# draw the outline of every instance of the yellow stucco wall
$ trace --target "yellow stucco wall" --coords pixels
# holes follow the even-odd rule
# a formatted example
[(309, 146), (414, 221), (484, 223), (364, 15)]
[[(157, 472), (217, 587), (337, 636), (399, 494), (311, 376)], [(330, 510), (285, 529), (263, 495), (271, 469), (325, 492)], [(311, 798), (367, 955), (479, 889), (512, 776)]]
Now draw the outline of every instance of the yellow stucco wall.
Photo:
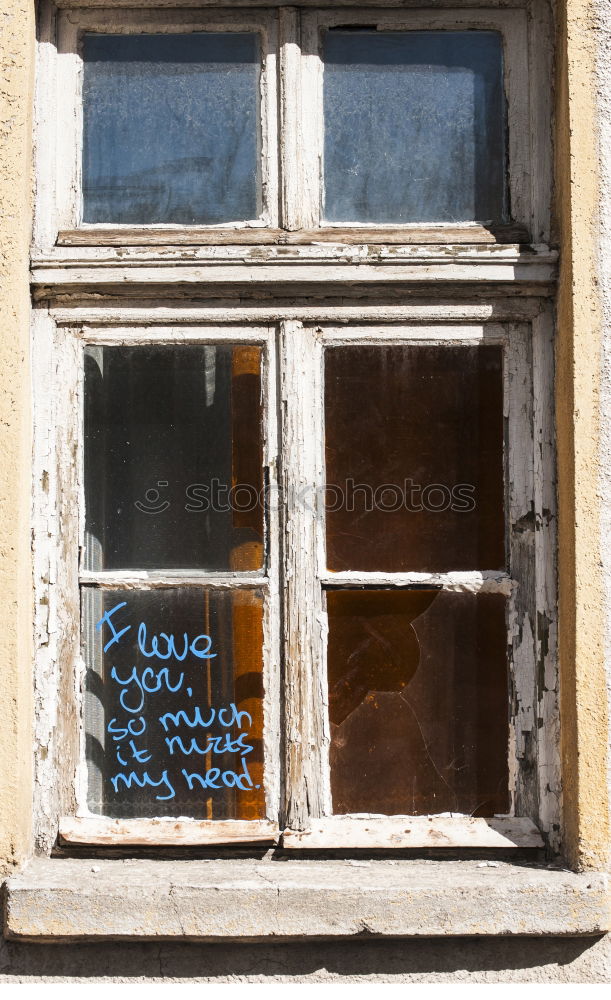
[(31, 447), (30, 442), (29, 323), (28, 255), (30, 242), (32, 99), (34, 44), (34, 21), (32, 0), (3, 0), (0, 12), (0, 262), (0, 740), (0, 870), (21, 860), (30, 850), (32, 783), (32, 661), (31, 648), (32, 616), (30, 546)]
[(557, 57), (556, 209), (559, 229), (561, 256), (557, 322), (556, 382), (559, 495), (559, 637), (564, 825), (564, 842), (568, 859), (574, 867), (605, 867), (609, 861), (609, 809), (607, 783), (608, 710), (605, 681), (604, 652), (605, 611), (601, 559), (601, 517), (598, 475), (600, 448), (600, 389), (602, 354), (602, 319), (598, 277), (599, 164), (596, 59), (595, 5), (579, 0), (567, 0), (559, 5)]
[[(559, 471), (560, 643), (565, 839), (568, 857), (575, 867), (602, 867), (608, 863), (610, 836), (606, 777), (608, 724), (603, 652), (604, 632), (604, 593), (600, 557), (600, 500), (597, 482), (599, 455), (599, 394), (602, 322), (597, 281), (598, 258), (597, 221), (599, 194), (595, 76), (596, 36), (592, 29), (594, 12), (585, 0), (564, 0), (559, 4), (556, 97), (556, 129), (557, 215), (562, 255), (558, 310), (557, 367), (557, 414)], [(0, 816), (0, 866), (9, 867), (31, 851), (32, 745), (30, 491), (30, 420), (28, 262), (31, 198), (31, 113), (34, 54), (33, 4), (28, 0), (3, 0), (0, 16), (1, 97), (0, 206), (0, 267), (2, 322), (0, 341), (0, 492), (3, 512), (0, 521)]]

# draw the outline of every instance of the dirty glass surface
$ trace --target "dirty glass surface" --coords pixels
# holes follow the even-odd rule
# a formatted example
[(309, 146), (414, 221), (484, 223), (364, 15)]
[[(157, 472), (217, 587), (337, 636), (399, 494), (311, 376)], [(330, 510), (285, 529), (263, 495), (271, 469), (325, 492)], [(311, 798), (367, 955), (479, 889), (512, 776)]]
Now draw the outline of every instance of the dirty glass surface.
[(85, 380), (84, 459), (86, 515), (85, 564), (90, 570), (191, 568), (213, 570), (256, 570), (263, 566), (263, 513), (261, 351), (259, 346), (211, 345), (87, 346), (85, 350)]
[(327, 347), (325, 351), (326, 562), (330, 571), (445, 572), (453, 570), (490, 570), (504, 568), (504, 520), (502, 348), (494, 346), (443, 345), (352, 346)]
[(339, 29), (325, 32), (323, 43), (324, 73), (324, 172), (323, 219), (328, 222), (395, 223), (485, 221), (507, 221), (505, 167), (505, 105), (503, 89), (502, 41), (499, 33), (488, 31), (346, 31)]
[(333, 813), (419, 814), (453, 812), (484, 816), (508, 812), (508, 686), (504, 597), (499, 595), (456, 593), (430, 589), (401, 591), (363, 590), (328, 591), (326, 596), (329, 621), (328, 662), (329, 711), (331, 728), (330, 766)]
[(185, 816), (203, 819), (256, 819), (265, 817), (263, 762), (262, 595), (253, 591), (219, 591), (185, 587), (150, 590), (101, 590), (83, 587), (84, 640), (86, 653), (85, 722), (89, 809), (95, 814), (120, 817)]
[(259, 107), (260, 43), (255, 33), (199, 33), (185, 34), (147, 34), (125, 35), (85, 34), (83, 45), (83, 221), (87, 223), (146, 224), (156, 223), (209, 224), (256, 219), (260, 213), (259, 146)]

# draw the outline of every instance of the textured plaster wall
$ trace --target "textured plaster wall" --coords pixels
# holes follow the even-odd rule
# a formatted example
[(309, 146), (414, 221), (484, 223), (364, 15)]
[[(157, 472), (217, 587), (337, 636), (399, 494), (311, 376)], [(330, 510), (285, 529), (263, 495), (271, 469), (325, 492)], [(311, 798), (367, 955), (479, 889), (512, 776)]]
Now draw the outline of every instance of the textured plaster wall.
[[(599, 261), (599, 276), (601, 295), (602, 323), (601, 434), (600, 462), (601, 520), (601, 557), (605, 587), (605, 656), (607, 683), (607, 704), (611, 706), (611, 0), (598, 0), (597, 17), (598, 51), (597, 74), (597, 100), (600, 130), (600, 172), (601, 180), (599, 228), (600, 234)], [(610, 729), (610, 751), (608, 759), (608, 778), (609, 796), (611, 800), (611, 733)]]
[(610, 415), (601, 385), (603, 358), (603, 307), (599, 286), (602, 267), (600, 236), (600, 199), (599, 48), (603, 41), (600, 25), (609, 25), (609, 4), (604, 0), (567, 0), (558, 6), (556, 141), (556, 205), (561, 251), (557, 330), (557, 412), (559, 501), (559, 637), (563, 782), (564, 839), (569, 860), (576, 868), (605, 867), (609, 863), (608, 736), (608, 708), (605, 696), (605, 648), (608, 642), (605, 571), (602, 537), (604, 504), (598, 468)]
[(32, 734), (31, 730), (32, 661), (30, 643), (32, 627), (30, 548), (30, 488), (31, 476), (29, 350), (29, 307), (28, 262), (30, 235), (31, 177), (31, 104), (34, 45), (33, 3), (29, 0), (2, 0), (0, 19), (0, 461), (0, 871), (5, 870), (28, 854), (30, 843)]

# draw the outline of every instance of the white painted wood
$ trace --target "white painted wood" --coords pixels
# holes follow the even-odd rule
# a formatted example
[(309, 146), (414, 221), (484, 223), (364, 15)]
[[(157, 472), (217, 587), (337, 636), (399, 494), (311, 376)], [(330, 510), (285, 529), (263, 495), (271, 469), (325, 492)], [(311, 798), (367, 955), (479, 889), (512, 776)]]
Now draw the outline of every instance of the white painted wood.
[(286, 769), (284, 814), (287, 824), (303, 829), (311, 816), (321, 815), (325, 805), (323, 791), (324, 784), (321, 748), (326, 738), (323, 716), (324, 685), (320, 674), (324, 636), (321, 587), (316, 575), (319, 507), (319, 496), (316, 486), (321, 480), (320, 449), (322, 438), (321, 386), (322, 350), (318, 337), (295, 322), (284, 322), (281, 327), (280, 362), (282, 445), (281, 481), (283, 496), (283, 523), (282, 527), (284, 615), (284, 676)]
[(536, 689), (538, 808), (539, 822), (553, 850), (559, 851), (561, 847), (562, 783), (560, 761), (559, 676), (557, 657), (558, 626), (557, 589), (557, 521), (555, 433), (554, 420), (554, 335), (553, 312), (550, 304), (532, 323), (533, 349), (534, 447), (535, 575), (535, 641)]
[(279, 12), (279, 109), (280, 131), (281, 197), (281, 224), (286, 231), (300, 230), (303, 226), (301, 203), (302, 177), (302, 153), (299, 110), (301, 97), (300, 62), (300, 22), (297, 10), (293, 7), (282, 7)]
[(528, 9), (529, 88), (531, 161), (536, 166), (530, 174), (532, 214), (531, 237), (534, 242), (550, 240), (552, 208), (552, 198), (554, 187), (553, 170), (552, 113), (553, 88), (550, 84), (554, 77), (554, 49), (555, 31), (553, 6), (544, 0), (531, 0)]
[(263, 629), (264, 633), (263, 667), (264, 690), (263, 701), (264, 719), (263, 734), (264, 756), (264, 787), (266, 802), (266, 814), (269, 820), (277, 823), (281, 805), (282, 758), (281, 753), (281, 633), (282, 607), (280, 565), (280, 515), (279, 504), (272, 501), (279, 491), (278, 391), (277, 348), (278, 331), (274, 326), (268, 329), (268, 337), (263, 357), (262, 378), (264, 431), (263, 458), (268, 494), (264, 523), (265, 533), (264, 548), (268, 588), (265, 596)]
[[(57, 22), (57, 93), (52, 104), (56, 112), (56, 127), (54, 139), (55, 153), (55, 190), (56, 196), (54, 217), (55, 225), (60, 229), (76, 225), (80, 222), (81, 210), (82, 107), (82, 61), (78, 52), (78, 32), (70, 14), (64, 11), (59, 14)], [(41, 116), (48, 113), (47, 102), (40, 112)]]
[(307, 198), (312, 210), (312, 225), (323, 225), (320, 215), (321, 191), (321, 169), (324, 133), (322, 88), (323, 66), (320, 56), (320, 33), (324, 29), (340, 25), (375, 25), (378, 30), (496, 30), (502, 33), (505, 57), (504, 64), (508, 120), (509, 154), (509, 190), (513, 218), (531, 227), (532, 222), (531, 199), (530, 129), (527, 19), (525, 10), (491, 8), (483, 10), (470, 5), (468, 9), (453, 8), (395, 10), (386, 12), (373, 10), (324, 9), (304, 12), (302, 33), (304, 54), (303, 101), (307, 101), (308, 117), (303, 126), (308, 142), (314, 144), (308, 155), (307, 178)]
[(34, 247), (51, 248), (60, 224), (56, 215), (56, 126), (54, 109), (48, 106), (49, 93), (55, 94), (57, 86), (56, 9), (53, 4), (41, 4), (39, 8), (38, 27), (38, 42), (35, 55), (35, 83), (34, 106), (33, 151), (35, 188), (32, 240)]
[(72, 269), (67, 273), (64, 267), (49, 266), (33, 267), (31, 279), (39, 297), (49, 298), (55, 288), (66, 286), (80, 293), (107, 286), (125, 288), (129, 282), (136, 286), (155, 285), (170, 289), (172, 285), (217, 287), (235, 284), (254, 286), (319, 284), (321, 288), (365, 282), (375, 284), (460, 282), (478, 284), (527, 282), (534, 285), (543, 283), (548, 293), (556, 270), (544, 263), (518, 261), (456, 262), (448, 257), (441, 262), (388, 260), (327, 265), (316, 262), (282, 262), (239, 265), (212, 264), (168, 266), (138, 265), (127, 267), (118, 265), (86, 266)]
[[(450, 239), (451, 233), (440, 234), (437, 240), (425, 240), (430, 234), (422, 230), (400, 234), (402, 240), (370, 242), (366, 239), (377, 234), (358, 232), (358, 240), (350, 241), (347, 233), (339, 234), (335, 240), (322, 239), (322, 234), (310, 232), (310, 242), (305, 241), (304, 232), (282, 233), (268, 242), (261, 242), (266, 233), (250, 233), (251, 244), (246, 242), (244, 232), (235, 233), (234, 241), (211, 243), (210, 233), (189, 234), (183, 230), (181, 242), (165, 233), (127, 230), (120, 232), (113, 230), (112, 240), (102, 241), (102, 232), (80, 229), (57, 246), (33, 252), (32, 260), (35, 267), (63, 266), (66, 270), (101, 264), (126, 267), (132, 264), (172, 264), (215, 263), (307, 262), (328, 263), (389, 262), (405, 260), (441, 263), (449, 261), (488, 263), (498, 261), (515, 264), (557, 265), (558, 252), (545, 244), (525, 247), (517, 243), (476, 242), (471, 231), (465, 230), (463, 241)], [(385, 236), (389, 238), (399, 234), (387, 232)], [(408, 234), (414, 238), (407, 241)]]
[(68, 845), (86, 845), (106, 847), (117, 846), (170, 847), (265, 843), (272, 845), (277, 842), (279, 835), (278, 824), (264, 820), (254, 821), (200, 821), (183, 818), (135, 819), (114, 820), (102, 818), (65, 816), (60, 819), (59, 826), (59, 837), (61, 842)]
[(510, 770), (511, 791), (513, 798), (512, 811), (517, 815), (537, 815), (537, 797), (532, 778), (536, 772), (535, 741), (535, 689), (534, 512), (534, 474), (532, 356), (531, 328), (517, 324), (511, 327), (504, 372), (504, 412), (506, 423), (505, 451), (507, 548), (510, 574), (517, 584), (510, 597), (508, 608), (508, 641), (511, 649), (510, 662), (511, 695), (510, 728), (511, 737)]
[[(277, 22), (272, 14), (259, 10), (234, 11), (229, 9), (207, 10), (172, 9), (167, 11), (151, 9), (137, 11), (109, 6), (86, 10), (76, 5), (59, 12), (58, 28), (57, 91), (54, 103), (57, 109), (55, 172), (56, 180), (56, 198), (55, 231), (81, 226), (82, 97), (83, 64), (80, 52), (80, 39), (84, 31), (102, 31), (107, 33), (217, 31), (255, 31), (261, 39), (262, 71), (260, 81), (260, 147), (261, 211), (257, 219), (238, 221), (234, 223), (196, 228), (211, 232), (217, 230), (278, 227), (277, 46)], [(48, 91), (41, 99), (40, 121), (48, 114)], [(182, 232), (185, 227), (170, 224), (153, 227), (168, 232)], [(87, 233), (108, 232), (109, 226), (88, 224)], [(47, 233), (43, 245), (49, 245)]]
[(374, 586), (382, 588), (395, 588), (421, 586), (429, 586), (452, 592), (467, 593), (496, 593), (509, 596), (516, 585), (507, 573), (492, 571), (481, 572), (473, 571), (464, 572), (432, 573), (413, 572), (405, 573), (383, 573), (352, 571), (344, 571), (335, 573), (322, 573), (321, 582), (324, 587), (345, 587)]
[(324, 297), (316, 300), (312, 294), (305, 300), (294, 299), (271, 304), (225, 298), (221, 300), (196, 302), (170, 298), (156, 299), (131, 297), (128, 301), (110, 299), (83, 304), (80, 298), (66, 302), (65, 297), (50, 305), (50, 313), (58, 325), (82, 324), (88, 327), (88, 336), (99, 338), (112, 335), (115, 328), (131, 323), (136, 327), (147, 326), (152, 338), (162, 326), (171, 324), (176, 336), (189, 335), (188, 326), (237, 322), (248, 324), (280, 321), (285, 319), (307, 323), (342, 323), (348, 331), (351, 323), (390, 324), (413, 322), (415, 337), (423, 325), (431, 323), (482, 323), (530, 320), (540, 312), (540, 301), (520, 285), (520, 294), (514, 297), (482, 295), (472, 295), (468, 298), (453, 297), (448, 293), (432, 298), (425, 294), (389, 303), (372, 297), (357, 304), (333, 301)]
[[(324, 611), (321, 588), (342, 585), (406, 586), (424, 583), (452, 590), (505, 593), (509, 604), (513, 695), (511, 771), (514, 809), (538, 818), (553, 847), (559, 844), (560, 789), (556, 645), (555, 516), (552, 392), (553, 332), (548, 302), (555, 289), (557, 253), (549, 247), (550, 183), (549, 99), (551, 54), (549, 14), (544, 0), (470, 0), (469, 7), (433, 0), (425, 11), (420, 0), (338, 0), (324, 11), (312, 0), (239, 0), (222, 10), (210, 0), (151, 0), (140, 10), (129, 0), (60, 0), (60, 45), (56, 55), (52, 4), (41, 24), (37, 93), (37, 188), (33, 266), (34, 297), (45, 305), (34, 311), (35, 445), (34, 527), (37, 666), (36, 677), (37, 733), (36, 837), (41, 850), (51, 849), (61, 813), (86, 812), (87, 774), (78, 753), (82, 666), (78, 630), (78, 582), (96, 595), (105, 587), (205, 586), (260, 588), (264, 594), (266, 823), (258, 824), (266, 840), (280, 813), (292, 824), (285, 845), (388, 847), (391, 827), (395, 846), (431, 846), (429, 828), (440, 833), (435, 846), (540, 846), (540, 837), (525, 818), (483, 820), (466, 817), (331, 817)], [(272, 506), (268, 514), (269, 566), (260, 574), (76, 573), (84, 503), (79, 473), (80, 355), (82, 344), (262, 343), (264, 353), (265, 463), (270, 485), (296, 491), (323, 481), (322, 348), (325, 343), (502, 343), (506, 353), (508, 511), (513, 529), (509, 573), (387, 574), (329, 574), (323, 566), (323, 523), (318, 511), (291, 505), (285, 518)], [(352, 22), (411, 28), (491, 28), (504, 34), (509, 107), (512, 214), (530, 229), (535, 245), (523, 247), (525, 236), (515, 226), (494, 232), (481, 225), (319, 228), (322, 101), (318, 29), (322, 25)], [(80, 122), (78, 29), (97, 27), (107, 31), (259, 30), (264, 40), (265, 70), (262, 80), (262, 180), (267, 211), (244, 227), (79, 227)], [(118, 821), (122, 831), (155, 839), (93, 841), (117, 824), (89, 817), (77, 820), (79, 843), (164, 843), (153, 831), (175, 825), (184, 844), (252, 842), (254, 826), (231, 821), (227, 828), (179, 820)], [(278, 462), (278, 413), (281, 418), (283, 463)], [(281, 716), (288, 759), (280, 760)]]
[(135, 571), (98, 571), (83, 569), (79, 575), (79, 584), (99, 587), (105, 589), (136, 590), (147, 590), (177, 586), (199, 586), (211, 589), (267, 589), (269, 580), (267, 576), (254, 572), (198, 572), (193, 570)]
[(79, 689), (82, 673), (79, 620), (80, 616), (77, 568), (79, 529), (79, 484), (77, 455), (78, 417), (80, 406), (79, 366), (75, 340), (67, 330), (56, 331), (46, 309), (35, 309), (33, 313), (32, 346), (34, 392), (34, 467), (32, 519), (34, 560), (34, 651), (35, 661), (34, 702), (35, 712), (34, 749), (35, 785), (33, 827), (36, 842), (40, 850), (50, 850), (56, 838), (58, 815), (76, 809), (76, 778), (79, 762)]
[(507, 342), (508, 336), (507, 326), (499, 323), (426, 323), (419, 326), (398, 324), (391, 327), (382, 324), (366, 325), (354, 323), (337, 327), (328, 325), (319, 328), (324, 345), (348, 345), (357, 343), (381, 345), (430, 343), (449, 343), (503, 345)]
[(469, 848), (507, 849), (543, 847), (543, 840), (535, 824), (527, 818), (477, 818), (459, 815), (445, 816), (355, 816), (332, 816), (321, 820), (314, 820), (306, 831), (285, 829), (282, 834), (282, 847), (288, 850), (357, 849), (412, 849)]
[(268, 345), (273, 332), (273, 327), (252, 325), (246, 326), (201, 324), (194, 326), (153, 324), (149, 325), (114, 326), (111, 328), (85, 323), (77, 333), (86, 343), (102, 346), (146, 344), (209, 344), (218, 343)]

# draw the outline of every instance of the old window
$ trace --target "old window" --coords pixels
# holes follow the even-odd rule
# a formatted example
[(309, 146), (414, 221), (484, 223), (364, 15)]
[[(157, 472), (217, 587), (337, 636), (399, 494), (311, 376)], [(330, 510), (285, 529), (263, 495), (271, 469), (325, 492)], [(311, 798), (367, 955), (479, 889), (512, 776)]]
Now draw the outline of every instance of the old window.
[[(552, 257), (539, 245), (547, 230), (547, 146), (531, 135), (531, 33), (524, 8), (317, 10), (310, 4), (264, 9), (235, 5), (230, 9), (63, 9), (45, 29), (57, 42), (58, 120), (53, 192), (42, 190), (37, 220), (39, 298), (52, 303), (35, 318), (40, 370), (54, 387), (39, 408), (39, 461), (51, 477), (39, 509), (39, 592), (49, 603), (39, 621), (41, 678), (53, 667), (58, 700), (68, 700), (62, 790), (54, 807), (65, 842), (187, 843), (282, 840), (285, 847), (399, 846), (538, 843), (537, 824), (549, 835), (557, 821), (554, 751), (549, 738), (555, 725), (553, 463), (550, 422), (551, 332), (546, 299)], [(43, 640), (50, 622), (62, 622), (51, 655)]]

